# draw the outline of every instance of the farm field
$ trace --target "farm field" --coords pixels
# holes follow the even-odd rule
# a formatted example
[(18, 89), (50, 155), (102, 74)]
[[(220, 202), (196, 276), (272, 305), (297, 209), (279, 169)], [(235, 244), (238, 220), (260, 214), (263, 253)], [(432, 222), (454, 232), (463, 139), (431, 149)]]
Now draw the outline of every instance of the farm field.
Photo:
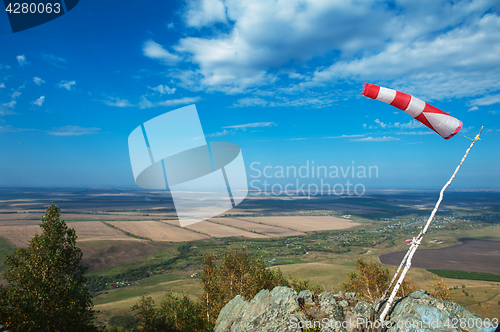
[(29, 241), (36, 235), (41, 234), (41, 228), (37, 225), (23, 225), (21, 226), (0, 226), (0, 233), (2, 237), (9, 242), (12, 247), (18, 248), (27, 246)]
[(141, 241), (141, 240), (130, 237), (126, 235), (121, 231), (108, 226), (99, 221), (87, 221), (83, 222), (67, 222), (68, 227), (74, 228), (78, 237), (76, 241), (86, 241), (107, 240), (111, 241), (116, 240), (132, 240)]
[(239, 219), (225, 218), (216, 218), (211, 220), (218, 223), (226, 224), (233, 227), (241, 228), (246, 230), (260, 233), (268, 236), (275, 237), (292, 236), (303, 235), (304, 233), (289, 229), (280, 227), (271, 226), (253, 222), (248, 221), (238, 218)]
[[(500, 262), (500, 241), (475, 240), (471, 239), (458, 239), (463, 243), (461, 244), (439, 249), (421, 249), (416, 252), (412, 260), (412, 266), (416, 267), (432, 269), (457, 270), (492, 273), (500, 275), (500, 264), (492, 264), (492, 262)], [(399, 251), (380, 256), (380, 262), (387, 265), (399, 265), (407, 251)]]
[(345, 229), (361, 225), (360, 223), (353, 222), (352, 220), (330, 216), (288, 216), (284, 217), (242, 217), (238, 219), (259, 223), (283, 227), (303, 232), (330, 230), (336, 230)]
[(185, 228), (177, 227), (171, 225), (160, 221), (150, 221), (147, 220), (143, 221), (109, 221), (109, 223), (120, 229), (141, 237), (149, 238), (153, 241), (180, 242), (192, 241), (209, 238), (207, 236), (199, 233), (193, 232)]
[[(245, 247), (251, 252), (262, 256), (271, 268), (280, 268), (285, 276), (310, 280), (312, 284), (339, 292), (342, 282), (347, 281), (346, 273), (354, 270), (356, 256), (375, 261), (382, 255), (406, 250), (405, 240), (417, 234), (430, 212), (437, 196), (437, 192), (417, 192), (385, 191), (378, 193), (368, 193), (363, 197), (285, 197), (249, 197), (235, 208), (213, 219), (181, 228), (175, 216), (175, 211), (168, 195), (153, 191), (100, 189), (28, 190), (11, 191), (0, 188), (0, 238), (0, 254), (10, 252), (14, 246), (26, 246), (28, 240), (40, 231), (39, 224), (45, 208), (53, 200), (61, 209), (63, 219), (77, 231), (79, 245), (84, 255), (84, 264), (89, 266), (89, 278), (103, 277), (114, 282), (126, 280), (132, 284), (116, 289), (99, 289), (93, 292), (100, 321), (107, 322), (116, 315), (131, 316), (130, 307), (135, 304), (141, 295), (149, 292), (158, 303), (168, 290), (185, 291), (195, 300), (201, 291), (199, 279), (188, 277), (200, 273), (203, 255), (211, 253), (221, 254), (231, 248)], [(439, 250), (459, 244), (458, 238), (500, 241), (500, 194), (449, 192), (421, 248)], [(494, 291), (500, 288), (499, 283), (470, 280), (444, 279), (449, 287), (466, 285), (467, 297), (460, 289), (452, 291), (457, 301), (485, 317), (500, 316), (499, 298)], [(421, 287), (428, 289), (433, 280), (433, 274), (425, 269), (413, 266), (407, 275)], [(474, 262), (485, 267), (498, 259), (495, 252), (484, 246), (477, 248), (478, 256), (485, 258)], [(455, 249), (447, 259), (450, 263), (463, 253)], [(350, 219), (339, 218), (345, 214), (351, 215)], [(138, 239), (133, 236), (153, 239), (152, 241)], [(393, 272), (394, 266), (384, 265)], [(459, 263), (461, 270), (467, 264)], [(438, 244), (429, 240), (443, 241)]]
[(219, 238), (224, 237), (234, 237), (243, 236), (249, 238), (263, 238), (267, 237), (266, 235), (254, 233), (246, 231), (236, 228), (222, 225), (207, 221), (203, 221), (198, 223), (187, 226), (185, 228), (198, 232), (209, 235), (211, 237)]

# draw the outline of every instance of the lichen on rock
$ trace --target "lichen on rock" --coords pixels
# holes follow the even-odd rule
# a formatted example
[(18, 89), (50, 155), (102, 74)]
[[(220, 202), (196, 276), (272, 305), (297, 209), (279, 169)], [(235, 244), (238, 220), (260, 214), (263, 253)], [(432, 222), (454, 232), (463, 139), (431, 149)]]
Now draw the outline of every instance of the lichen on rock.
[(326, 292), (316, 295), (308, 290), (302, 291), (298, 294), (291, 288), (279, 286), (270, 291), (262, 290), (254, 298), (249, 301), (240, 296), (236, 296), (222, 309), (216, 323), (214, 332), (245, 332), (249, 331), (262, 332), (316, 331), (327, 332), (340, 332), (385, 331), (389, 332), (404, 331), (415, 331), (428, 332), (432, 331), (481, 332), (492, 332), (496, 329), (477, 314), (471, 312), (454, 302), (437, 300), (431, 296), (423, 289), (412, 293), (408, 296), (398, 299), (388, 319), (381, 326), (373, 304), (358, 300), (354, 293), (338, 293)]

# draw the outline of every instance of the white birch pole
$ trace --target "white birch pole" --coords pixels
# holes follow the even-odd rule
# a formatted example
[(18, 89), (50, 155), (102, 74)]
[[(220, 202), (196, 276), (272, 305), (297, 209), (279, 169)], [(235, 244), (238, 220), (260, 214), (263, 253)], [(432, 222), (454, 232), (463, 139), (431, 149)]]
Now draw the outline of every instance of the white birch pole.
[(479, 138), (483, 128), (482, 126), (478, 134), (477, 134), (451, 177), (441, 190), (439, 198), (425, 226), (416, 238), (413, 238), (412, 244), (398, 269), (383, 297), (378, 304), (380, 304), (396, 278), (403, 264), (406, 264), (394, 288), (380, 317), (380, 321), (383, 322), (385, 318), (391, 309), (396, 295), (404, 279), (406, 274), (410, 267), (413, 256), (421, 242), (423, 237), (427, 231), (442, 201), (444, 192), (454, 179), (457, 173), (472, 147)]

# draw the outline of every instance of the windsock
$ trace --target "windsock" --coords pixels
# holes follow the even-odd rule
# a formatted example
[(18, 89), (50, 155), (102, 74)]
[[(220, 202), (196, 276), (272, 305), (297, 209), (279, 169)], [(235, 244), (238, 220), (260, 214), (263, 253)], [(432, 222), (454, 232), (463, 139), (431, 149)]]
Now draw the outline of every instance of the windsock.
[(459, 132), (463, 125), (461, 121), (433, 106), (409, 94), (367, 83), (365, 83), (363, 91), (361, 94), (367, 97), (381, 101), (382, 101), (404, 111), (437, 133), (445, 139), (449, 139)]

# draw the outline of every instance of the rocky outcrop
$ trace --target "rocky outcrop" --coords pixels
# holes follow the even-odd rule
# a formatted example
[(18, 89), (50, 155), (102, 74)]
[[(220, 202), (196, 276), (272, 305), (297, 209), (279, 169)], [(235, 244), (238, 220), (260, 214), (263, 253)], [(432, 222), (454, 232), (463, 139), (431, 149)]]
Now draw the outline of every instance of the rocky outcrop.
[(246, 332), (250, 331), (263, 332), (311, 331), (338, 332), (385, 331), (389, 332), (404, 331), (414, 331), (425, 332), (429, 331), (458, 332), (494, 332), (496, 326), (494, 322), (482, 318), (478, 315), (453, 302), (436, 300), (424, 290), (420, 290), (398, 300), (390, 315), (382, 325), (377, 319), (377, 315), (372, 304), (358, 300), (354, 293), (337, 293), (327, 292), (317, 295), (308, 290), (298, 293), (287, 287), (276, 287), (272, 291), (262, 290), (249, 302), (239, 295), (233, 299), (222, 309), (216, 323), (215, 332)]

